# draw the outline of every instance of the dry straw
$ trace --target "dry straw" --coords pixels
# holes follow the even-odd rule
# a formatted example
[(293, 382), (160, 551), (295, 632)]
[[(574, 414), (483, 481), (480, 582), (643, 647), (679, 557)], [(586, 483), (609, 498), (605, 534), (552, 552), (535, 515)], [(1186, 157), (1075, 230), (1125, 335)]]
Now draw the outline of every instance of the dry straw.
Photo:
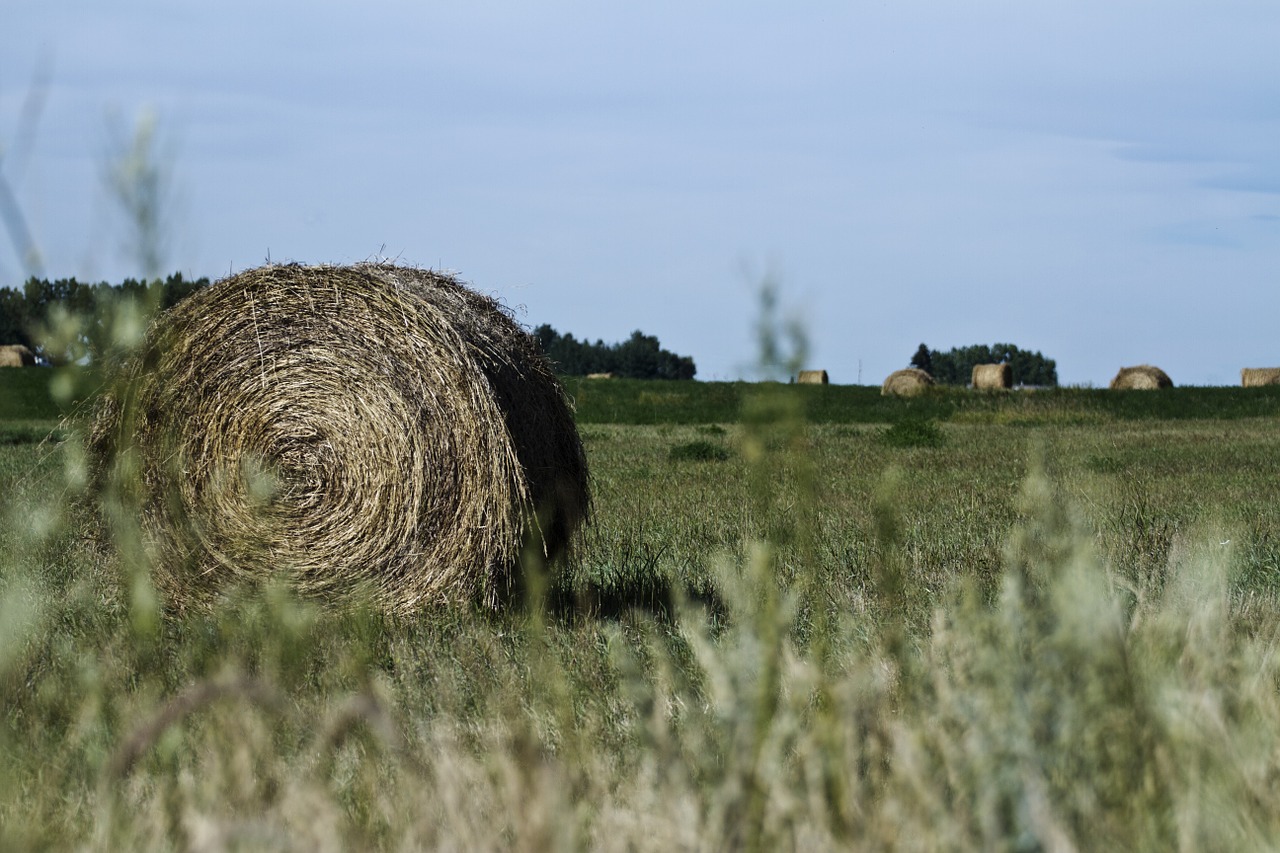
[(208, 601), (227, 584), (283, 576), (305, 594), (332, 599), (367, 595), (390, 613), (407, 613), (436, 602), (501, 599), (524, 552), (552, 556), (566, 545), (590, 508), (586, 462), (569, 401), (537, 344), (494, 302), (441, 273), (383, 264), (347, 266), (272, 265), (234, 275), (198, 292), (155, 321), (139, 356), (125, 367), (119, 391), (107, 395), (95, 421), (91, 439), (104, 483), (108, 461), (132, 445), (140, 468), (142, 522), (158, 586), (177, 608)]
[(0, 367), (22, 367), (35, 365), (36, 361), (34, 353), (27, 347), (21, 344), (14, 344), (0, 346)]
[(1154, 390), (1173, 387), (1173, 383), (1169, 376), (1160, 368), (1149, 365), (1140, 365), (1121, 368), (1110, 384), (1110, 390)]
[(908, 368), (893, 372), (885, 380), (882, 386), (882, 395), (911, 396), (921, 393), (926, 389), (934, 384), (933, 378), (926, 372), (917, 368)]
[(1011, 367), (1007, 362), (997, 364), (975, 364), (972, 370), (971, 383), (973, 388), (986, 390), (995, 389), (1012, 389), (1012, 372)]
[(802, 384), (818, 384), (825, 385), (829, 383), (829, 378), (826, 370), (802, 370), (798, 372), (797, 383)]
[(1241, 383), (1243, 387), (1257, 387), (1271, 385), (1280, 385), (1280, 368), (1243, 368), (1241, 372)]

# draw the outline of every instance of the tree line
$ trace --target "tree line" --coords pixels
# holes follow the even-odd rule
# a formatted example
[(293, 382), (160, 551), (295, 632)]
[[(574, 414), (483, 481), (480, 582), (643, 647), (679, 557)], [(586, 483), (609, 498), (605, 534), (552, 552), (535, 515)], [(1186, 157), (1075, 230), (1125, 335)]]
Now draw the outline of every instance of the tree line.
[[(153, 310), (165, 310), (211, 282), (208, 278), (188, 279), (178, 272), (162, 280), (145, 281), (131, 278), (117, 284), (80, 282), (75, 278), (55, 279), (30, 278), (19, 288), (0, 288), (0, 344), (23, 344), (52, 364), (62, 364), (86, 358), (95, 359), (112, 348), (113, 307), (131, 299)], [(693, 359), (664, 350), (656, 337), (635, 331), (627, 341), (615, 344), (574, 339), (573, 334), (561, 334), (545, 323), (533, 333), (559, 372), (566, 375), (608, 373), (627, 378), (693, 379), (697, 371)], [(74, 334), (52, 334), (62, 318), (74, 318)]]
[(638, 329), (624, 342), (609, 345), (598, 339), (594, 344), (584, 340), (578, 340), (570, 333), (561, 334), (548, 324), (537, 326), (533, 333), (558, 372), (564, 375), (580, 376), (609, 373), (621, 378), (655, 379), (693, 379), (696, 374), (696, 367), (692, 357), (679, 355), (662, 348), (657, 337), (643, 334)]
[[(0, 288), (0, 344), (23, 344), (55, 365), (87, 357), (92, 358), (108, 350), (112, 344), (112, 307), (130, 299), (153, 309), (166, 309), (211, 282), (206, 278), (188, 280), (179, 272), (166, 278), (147, 281), (129, 278), (118, 284), (80, 282), (75, 277), (55, 280), (30, 278), (19, 288)], [(58, 334), (59, 323), (74, 322), (74, 335)]]
[(1055, 360), (1044, 357), (1041, 353), (1022, 350), (1013, 344), (1003, 343), (957, 347), (945, 352), (932, 349), (922, 342), (910, 362), (910, 366), (925, 370), (938, 383), (950, 385), (969, 385), (974, 365), (1005, 363), (1010, 365), (1013, 385), (1056, 387), (1058, 383)]

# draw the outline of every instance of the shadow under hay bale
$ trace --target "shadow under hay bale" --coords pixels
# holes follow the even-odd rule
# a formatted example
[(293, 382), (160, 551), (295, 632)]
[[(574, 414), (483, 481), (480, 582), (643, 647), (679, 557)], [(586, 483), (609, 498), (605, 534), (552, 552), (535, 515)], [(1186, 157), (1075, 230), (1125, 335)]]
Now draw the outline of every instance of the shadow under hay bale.
[(122, 476), (113, 462), (126, 447), (136, 450), (143, 529), (157, 585), (176, 608), (205, 603), (228, 584), (285, 577), (303, 594), (329, 599), (366, 596), (390, 613), (405, 614), (435, 603), (502, 600), (524, 553), (548, 559), (566, 547), (589, 511), (587, 467), (570, 404), (539, 346), (496, 303), (443, 274), (382, 263), (346, 267), (272, 265), (231, 276), (181, 302), (154, 321), (140, 354), (124, 366), (116, 390), (105, 395), (90, 434), (101, 487)]
[(1111, 381), (1109, 386), (1110, 390), (1155, 390), (1173, 387), (1173, 383), (1169, 376), (1160, 368), (1150, 365), (1137, 365), (1139, 366), (1123, 367)]
[(972, 370), (971, 379), (971, 386), (977, 390), (995, 390), (1012, 389), (1012, 368), (1007, 362), (998, 364), (975, 364)]
[(916, 368), (908, 368), (892, 372), (885, 380), (882, 386), (882, 395), (905, 396), (911, 396), (921, 393), (935, 383), (933, 379), (926, 371)]
[(1280, 368), (1243, 368), (1241, 372), (1241, 387), (1259, 387), (1271, 385), (1280, 385)]

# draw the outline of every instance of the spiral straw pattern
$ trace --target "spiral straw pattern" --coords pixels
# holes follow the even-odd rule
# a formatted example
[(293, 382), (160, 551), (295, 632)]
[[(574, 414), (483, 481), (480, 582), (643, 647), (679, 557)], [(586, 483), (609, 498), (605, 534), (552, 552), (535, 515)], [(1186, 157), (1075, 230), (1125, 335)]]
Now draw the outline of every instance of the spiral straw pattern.
[(387, 264), (348, 266), (271, 265), (233, 275), (189, 297), (154, 321), (142, 350), (97, 416), (91, 441), (101, 457), (119, 460), (125, 447), (136, 457), (144, 531), (158, 587), (178, 606), (205, 601), (230, 584), (285, 576), (304, 594), (326, 598), (367, 595), (391, 613), (404, 614), (441, 601), (497, 600), (530, 543), (547, 557), (564, 547), (589, 511), (587, 467), (568, 399), (536, 342), (496, 303), (441, 273)]

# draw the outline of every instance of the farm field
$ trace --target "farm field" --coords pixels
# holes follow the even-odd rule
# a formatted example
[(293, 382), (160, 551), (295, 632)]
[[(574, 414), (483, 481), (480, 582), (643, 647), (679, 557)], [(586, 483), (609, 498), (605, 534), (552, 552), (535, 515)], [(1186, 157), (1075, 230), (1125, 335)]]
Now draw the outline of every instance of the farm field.
[[(336, 613), (277, 589), (232, 593), (216, 613), (166, 616), (130, 546), (131, 520), (99, 521), (78, 494), (85, 475), (74, 435), (28, 371), (1, 379), (0, 484), (5, 519), (0, 530), (0, 848), (175, 849), (1271, 849), (1280, 838), (1280, 396), (1275, 389), (1192, 388), (1118, 394), (1084, 389), (1002, 394), (938, 393), (908, 401), (881, 398), (877, 388), (570, 380), (592, 475), (594, 518), (568, 563), (530, 581), (530, 603), (495, 613), (444, 608), (399, 621), (360, 611)], [(118, 549), (85, 534), (106, 527)]]

